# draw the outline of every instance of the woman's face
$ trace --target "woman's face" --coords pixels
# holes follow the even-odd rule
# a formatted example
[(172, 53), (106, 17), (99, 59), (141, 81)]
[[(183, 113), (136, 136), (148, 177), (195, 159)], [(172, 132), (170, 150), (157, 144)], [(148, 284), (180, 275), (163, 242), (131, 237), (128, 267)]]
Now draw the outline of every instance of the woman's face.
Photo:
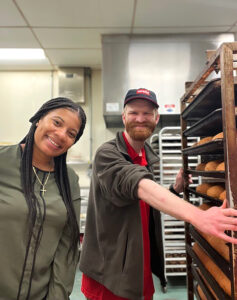
[(40, 119), (37, 124), (37, 126), (34, 137), (34, 152), (48, 157), (55, 157), (60, 155), (66, 152), (74, 143), (77, 135), (79, 131), (81, 125), (81, 121), (79, 120), (78, 113), (74, 111), (67, 108), (60, 108), (51, 111)]

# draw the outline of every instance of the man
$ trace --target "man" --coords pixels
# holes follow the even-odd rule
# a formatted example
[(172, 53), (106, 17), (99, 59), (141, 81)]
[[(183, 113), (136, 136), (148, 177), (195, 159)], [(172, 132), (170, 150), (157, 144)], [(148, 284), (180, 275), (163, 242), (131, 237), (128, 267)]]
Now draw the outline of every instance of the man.
[[(152, 165), (157, 161), (157, 157), (145, 141), (152, 133), (159, 120), (157, 99), (154, 93), (146, 89), (130, 89), (125, 98), (122, 117), (125, 128), (124, 132), (117, 133), (116, 138), (102, 145), (97, 151), (93, 166), (92, 179), (89, 198), (85, 233), (80, 261), (80, 269), (83, 273), (82, 286), (82, 291), (89, 300), (120, 300), (124, 299), (141, 300), (152, 300), (154, 289), (151, 272), (159, 276), (162, 284), (166, 282), (162, 272), (163, 266), (159, 258), (159, 242), (157, 232), (157, 214), (159, 210), (190, 223), (198, 229), (204, 232), (218, 236), (229, 242), (237, 243), (237, 240), (225, 235), (224, 230), (237, 230), (237, 220), (232, 216), (237, 216), (237, 211), (230, 209), (225, 209), (226, 202), (220, 207), (213, 207), (206, 211), (201, 210), (180, 198), (155, 182), (152, 172)], [(179, 175), (172, 192), (181, 192), (182, 181)]]

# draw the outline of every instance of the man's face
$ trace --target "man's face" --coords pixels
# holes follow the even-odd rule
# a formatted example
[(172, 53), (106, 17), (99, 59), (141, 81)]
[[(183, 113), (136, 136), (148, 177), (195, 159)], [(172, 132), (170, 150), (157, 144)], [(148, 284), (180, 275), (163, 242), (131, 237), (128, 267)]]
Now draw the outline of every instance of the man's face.
[(137, 99), (126, 104), (125, 109), (122, 116), (124, 125), (127, 132), (131, 138), (135, 141), (145, 141), (153, 132), (159, 120), (159, 117), (153, 104), (148, 102), (147, 100)]

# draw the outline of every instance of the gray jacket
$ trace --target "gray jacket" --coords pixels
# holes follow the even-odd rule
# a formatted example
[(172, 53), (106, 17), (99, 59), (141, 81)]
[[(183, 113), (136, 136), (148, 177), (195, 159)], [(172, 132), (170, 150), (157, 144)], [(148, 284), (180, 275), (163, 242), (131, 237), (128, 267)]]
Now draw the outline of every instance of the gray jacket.
[[(101, 283), (116, 295), (130, 299), (137, 300), (143, 299), (143, 249), (142, 230), (139, 201), (137, 193), (139, 181), (143, 178), (154, 179), (152, 172), (152, 165), (158, 161), (158, 157), (147, 143), (145, 145), (146, 156), (148, 164), (148, 168), (133, 163), (127, 152), (125, 143), (121, 132), (117, 134), (116, 138), (102, 145), (97, 151), (93, 165), (92, 179), (90, 190), (87, 214), (86, 226), (79, 266), (80, 270), (88, 276)], [(164, 273), (164, 262), (161, 229), (160, 212), (151, 208), (150, 215), (150, 225), (151, 259), (152, 271), (160, 278), (162, 286), (166, 284)]]

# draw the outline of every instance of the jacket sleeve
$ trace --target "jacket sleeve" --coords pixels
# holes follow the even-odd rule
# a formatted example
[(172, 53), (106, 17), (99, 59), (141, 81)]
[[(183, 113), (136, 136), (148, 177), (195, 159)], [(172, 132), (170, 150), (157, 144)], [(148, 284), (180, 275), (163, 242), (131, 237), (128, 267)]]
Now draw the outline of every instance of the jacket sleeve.
[[(68, 225), (66, 224), (63, 231), (60, 239), (58, 245), (52, 265), (51, 277), (48, 290), (48, 294), (45, 300), (53, 300), (58, 299), (69, 300), (69, 296), (72, 292), (75, 276), (76, 270), (79, 258), (79, 248), (74, 258), (73, 258), (71, 250), (69, 253), (68, 251), (70, 248), (71, 243), (71, 239)], [(74, 209), (76, 214), (78, 225), (80, 218), (80, 191), (78, 183), (78, 177), (74, 175), (74, 181), (71, 185), (71, 189), (73, 201)], [(74, 198), (77, 197), (77, 199)]]
[(112, 201), (114, 205), (121, 206), (129, 205), (139, 200), (137, 195), (138, 185), (139, 181), (143, 178), (153, 179), (153, 175), (148, 171), (146, 167), (141, 166), (137, 164), (134, 164), (126, 159), (123, 154), (120, 153), (115, 146), (108, 144), (98, 149), (95, 159), (93, 167), (93, 176), (98, 180), (101, 191), (105, 197)]

